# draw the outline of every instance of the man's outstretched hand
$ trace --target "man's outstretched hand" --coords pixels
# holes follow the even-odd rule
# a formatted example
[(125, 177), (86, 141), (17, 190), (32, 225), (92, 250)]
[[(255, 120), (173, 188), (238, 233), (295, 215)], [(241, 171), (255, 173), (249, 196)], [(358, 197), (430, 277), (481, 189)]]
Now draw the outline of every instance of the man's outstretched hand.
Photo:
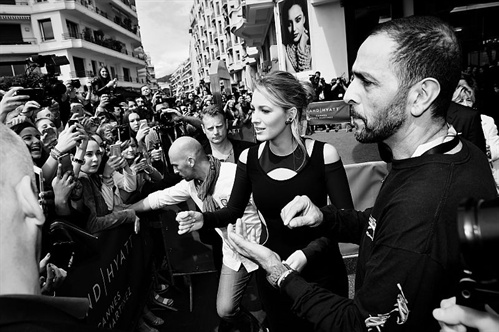
[(249, 240), (245, 225), (239, 218), (235, 225), (231, 224), (227, 226), (228, 239), (229, 243), (234, 250), (258, 264), (269, 273), (270, 273), (273, 267), (277, 265), (282, 265), (279, 255), (271, 250), (257, 243), (255, 238)]
[(310, 199), (306, 196), (296, 196), (293, 200), (286, 205), (281, 211), (281, 218), (285, 226), (289, 228), (293, 228), (305, 226), (314, 227), (318, 226), (322, 223), (323, 219), (323, 215), (320, 209), (312, 203)]
[(179, 224), (178, 234), (181, 235), (195, 231), (200, 229), (203, 227), (204, 221), (202, 213), (195, 211), (182, 211), (177, 214), (176, 219)]

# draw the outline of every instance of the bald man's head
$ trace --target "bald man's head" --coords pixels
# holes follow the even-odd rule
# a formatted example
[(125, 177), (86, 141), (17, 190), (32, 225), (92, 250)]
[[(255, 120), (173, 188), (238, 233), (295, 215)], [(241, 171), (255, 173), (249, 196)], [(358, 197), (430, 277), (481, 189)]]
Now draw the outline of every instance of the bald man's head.
[(208, 158), (206, 155), (200, 143), (194, 138), (187, 136), (183, 136), (175, 140), (169, 150), (169, 158), (175, 172), (179, 174), (183, 178), (188, 181), (199, 178), (199, 179), (203, 179), (201, 170), (198, 168), (207, 163), (209, 168)]
[(0, 123), (0, 201), (2, 205), (2, 212), (0, 216), (0, 294), (35, 294), (39, 292), (38, 273), (38, 265), (40, 256), (41, 228), (45, 220), (44, 214), (38, 202), (33, 170), (33, 164), (27, 148), (22, 139), (4, 125)]
[(202, 156), (204, 155), (204, 151), (200, 143), (195, 139), (191, 137), (187, 136), (182, 136), (175, 140), (169, 150), (169, 154), (170, 158), (173, 156), (190, 157), (195, 158), (200, 155)]

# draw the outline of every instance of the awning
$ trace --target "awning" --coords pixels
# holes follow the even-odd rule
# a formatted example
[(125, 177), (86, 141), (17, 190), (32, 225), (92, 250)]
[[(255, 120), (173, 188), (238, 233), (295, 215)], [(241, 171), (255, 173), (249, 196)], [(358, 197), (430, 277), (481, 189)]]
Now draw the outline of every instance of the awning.
[(9, 15), (4, 14), (0, 15), (0, 20), (23, 20), (30, 21), (31, 18), (30, 15)]

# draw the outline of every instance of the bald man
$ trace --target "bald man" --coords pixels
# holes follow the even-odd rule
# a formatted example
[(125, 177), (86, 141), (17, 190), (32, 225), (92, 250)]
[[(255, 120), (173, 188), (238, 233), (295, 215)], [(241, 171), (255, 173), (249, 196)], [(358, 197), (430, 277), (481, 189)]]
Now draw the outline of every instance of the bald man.
[(1, 204), (0, 239), (0, 331), (99, 331), (98, 329), (84, 325), (81, 320), (86, 316), (89, 304), (87, 298), (70, 298), (42, 296), (40, 291), (39, 270), (41, 235), (41, 229), (45, 221), (44, 215), (38, 201), (32, 160), (25, 144), (22, 139), (4, 125), (0, 123), (0, 200)]
[[(137, 212), (142, 212), (160, 209), (166, 206), (184, 202), (191, 198), (201, 211), (212, 211), (224, 207), (229, 200), (235, 177), (237, 164), (221, 162), (210, 155), (206, 155), (200, 143), (192, 137), (184, 136), (175, 140), (169, 150), (169, 157), (175, 173), (179, 175), (184, 179), (174, 186), (151, 194), (142, 200), (129, 207)], [(258, 321), (248, 312), (239, 306), (247, 283), (251, 277), (251, 273), (259, 267), (254, 263), (231, 250), (226, 242), (227, 233), (225, 227), (216, 229), (223, 240), (223, 262), (217, 297), (217, 312), (222, 319), (237, 326), (247, 326), (251, 324), (258, 328)], [(242, 218), (247, 227), (248, 233), (259, 236), (261, 229), (261, 223), (252, 200), (250, 200)], [(188, 214), (186, 210), (178, 214)], [(179, 230), (180, 235), (186, 232)]]

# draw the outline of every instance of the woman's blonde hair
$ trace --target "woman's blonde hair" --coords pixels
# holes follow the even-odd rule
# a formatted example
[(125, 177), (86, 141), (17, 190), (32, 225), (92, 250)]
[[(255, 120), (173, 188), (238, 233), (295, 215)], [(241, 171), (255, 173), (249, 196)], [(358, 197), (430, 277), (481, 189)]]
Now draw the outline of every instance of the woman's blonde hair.
[(288, 72), (284, 71), (274, 71), (256, 80), (255, 85), (255, 89), (261, 93), (274, 104), (286, 110), (296, 107), (297, 113), (293, 118), (291, 124), (291, 130), (293, 135), (305, 157), (304, 162), (299, 168), (303, 168), (308, 159), (307, 150), (301, 138), (300, 121), (303, 112), (305, 112), (309, 104), (314, 98), (314, 90), (310, 83), (298, 80), (295, 76)]

